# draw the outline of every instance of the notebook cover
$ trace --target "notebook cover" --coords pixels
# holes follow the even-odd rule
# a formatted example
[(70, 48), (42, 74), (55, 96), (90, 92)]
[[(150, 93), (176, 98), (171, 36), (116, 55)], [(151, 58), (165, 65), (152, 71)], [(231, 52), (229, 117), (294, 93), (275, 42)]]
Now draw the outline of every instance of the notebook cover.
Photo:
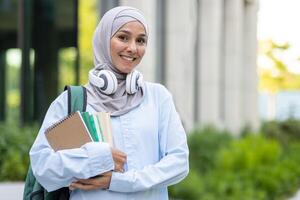
[(80, 112), (77, 111), (69, 116), (60, 121), (56, 123), (52, 126), (47, 129), (45, 133), (48, 141), (51, 147), (56, 151), (66, 149), (78, 148), (87, 143), (92, 141), (92, 139), (89, 133), (87, 128), (84, 123), (82, 118), (81, 117)]

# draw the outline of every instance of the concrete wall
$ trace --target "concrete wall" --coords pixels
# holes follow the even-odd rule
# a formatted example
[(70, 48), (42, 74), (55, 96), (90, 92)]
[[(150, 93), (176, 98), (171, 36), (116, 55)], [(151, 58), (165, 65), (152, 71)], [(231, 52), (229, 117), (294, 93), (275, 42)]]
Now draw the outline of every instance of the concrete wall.
[(181, 0), (168, 0), (166, 6), (167, 19), (166, 30), (166, 60), (165, 64), (166, 70), (166, 85), (173, 95), (174, 100), (178, 111), (182, 119), (184, 125), (187, 130), (192, 129), (195, 122), (194, 118), (195, 94), (195, 79), (194, 74), (195, 64), (196, 30), (195, 32), (196, 24), (196, 1), (191, 0), (189, 4)]
[(206, 124), (213, 124), (230, 130), (236, 133), (244, 126), (248, 124), (254, 127), (258, 125), (256, 57), (256, 32), (257, 10), (258, 4), (256, 0), (167, 0), (163, 1), (157, 0), (120, 0), (119, 5), (127, 5), (139, 8), (144, 13), (149, 25), (149, 41), (146, 55), (140, 67), (147, 81), (159, 81), (165, 84), (172, 94), (178, 111), (187, 130), (191, 130), (194, 126), (202, 126)]
[(220, 126), (221, 122), (221, 104), (223, 100), (221, 98), (221, 78), (224, 66), (222, 62), (222, 50), (223, 46), (222, 42), (223, 32), (223, 0), (201, 0), (198, 5), (199, 19), (198, 43), (199, 49), (197, 58), (198, 60), (198, 77), (199, 81), (197, 86), (198, 96), (198, 105), (197, 109), (198, 115), (197, 119), (201, 125), (210, 124), (215, 124)]

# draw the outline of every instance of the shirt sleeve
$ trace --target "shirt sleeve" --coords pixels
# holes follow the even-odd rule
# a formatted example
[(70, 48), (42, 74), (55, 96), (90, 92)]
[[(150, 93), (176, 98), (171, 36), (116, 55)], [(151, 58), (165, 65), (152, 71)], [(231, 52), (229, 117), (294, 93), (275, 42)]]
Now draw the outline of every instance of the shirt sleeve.
[(45, 135), (45, 129), (67, 115), (67, 94), (65, 92), (57, 98), (50, 106), (47, 112), (44, 120), (37, 137), (30, 151), (30, 156), (31, 166), (34, 174), (39, 183), (48, 191), (50, 192), (69, 185), (78, 178), (83, 179), (89, 178), (114, 169), (114, 164), (109, 145), (107, 143), (93, 142), (88, 143), (79, 148), (58, 151), (56, 152), (50, 147)]
[(160, 107), (159, 126), (159, 135), (160, 153), (162, 157), (159, 162), (153, 165), (149, 165), (140, 170), (130, 170), (124, 173), (113, 172), (110, 185), (109, 190), (117, 192), (134, 192), (146, 190), (153, 188), (162, 188), (177, 183), (187, 176), (189, 170), (188, 157), (189, 152), (187, 144), (186, 135), (179, 116), (176, 111), (171, 95), (170, 94)]

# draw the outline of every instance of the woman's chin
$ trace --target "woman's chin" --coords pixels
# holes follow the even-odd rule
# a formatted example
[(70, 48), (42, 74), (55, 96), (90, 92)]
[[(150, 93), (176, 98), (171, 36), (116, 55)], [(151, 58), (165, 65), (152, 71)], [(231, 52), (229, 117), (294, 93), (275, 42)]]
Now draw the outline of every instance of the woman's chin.
[(134, 70), (135, 67), (121, 67), (123, 68), (119, 68), (118, 70), (123, 73), (127, 74)]

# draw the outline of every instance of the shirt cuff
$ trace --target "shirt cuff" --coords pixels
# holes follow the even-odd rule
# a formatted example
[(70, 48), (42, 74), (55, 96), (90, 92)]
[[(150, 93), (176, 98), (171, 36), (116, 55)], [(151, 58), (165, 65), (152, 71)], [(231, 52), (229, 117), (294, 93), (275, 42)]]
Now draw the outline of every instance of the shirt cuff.
[(89, 173), (89, 177), (93, 177), (108, 171), (110, 171), (114, 169), (114, 162), (112, 157), (111, 150), (109, 144), (102, 142), (91, 142), (82, 146), (83, 149), (86, 150), (89, 158), (88, 161)]
[(108, 190), (116, 192), (128, 192), (132, 191), (132, 184), (130, 180), (130, 177), (129, 172), (122, 173), (116, 172), (112, 172), (111, 180), (110, 185), (108, 189)]

